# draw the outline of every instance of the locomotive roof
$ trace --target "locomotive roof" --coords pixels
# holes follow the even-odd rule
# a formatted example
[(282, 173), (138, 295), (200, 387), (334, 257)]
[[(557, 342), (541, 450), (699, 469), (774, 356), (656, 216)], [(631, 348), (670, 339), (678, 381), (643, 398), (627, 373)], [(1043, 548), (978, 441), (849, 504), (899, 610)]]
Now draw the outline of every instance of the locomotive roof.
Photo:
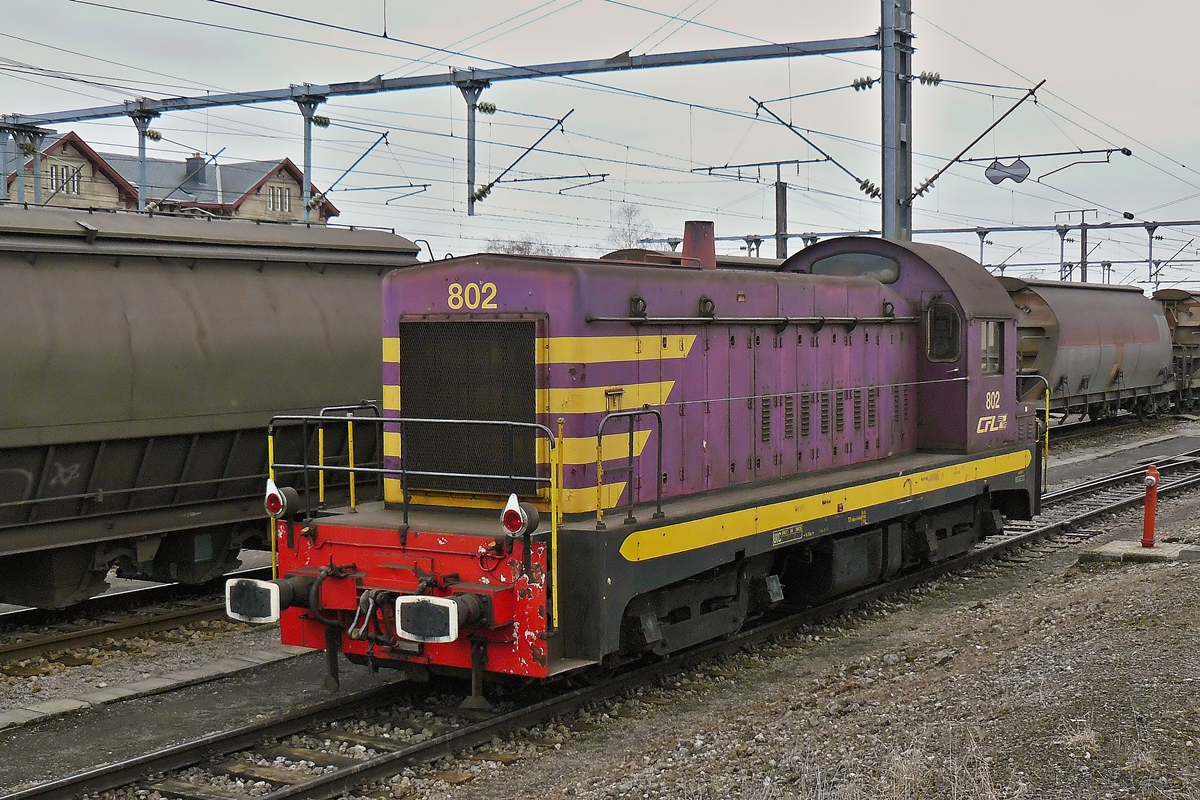
[(16, 206), (0, 207), (0, 251), (11, 251), (134, 256), (191, 257), (262, 261), (318, 261), (324, 263), (369, 264), (377, 266), (403, 266), (415, 263), (420, 248), (410, 240), (386, 231), (265, 223), (197, 217), (155, 215), (53, 208), (33, 209)]
[[(613, 261), (621, 261), (652, 265), (687, 266), (692, 265), (684, 265), (682, 253), (677, 251), (661, 251), (638, 248), (627, 248), (614, 251), (600, 256), (600, 260)], [(783, 263), (783, 259), (722, 254), (717, 254), (716, 261), (719, 268), (775, 270)]]
[(902, 261), (917, 258), (939, 274), (948, 285), (963, 308), (970, 316), (1010, 318), (1015, 314), (1011, 299), (992, 274), (971, 258), (955, 250), (932, 244), (907, 242), (869, 237), (840, 237), (825, 240), (801, 250), (786, 260), (780, 267), (780, 271), (809, 271), (814, 262), (835, 254), (854, 252), (874, 253)]

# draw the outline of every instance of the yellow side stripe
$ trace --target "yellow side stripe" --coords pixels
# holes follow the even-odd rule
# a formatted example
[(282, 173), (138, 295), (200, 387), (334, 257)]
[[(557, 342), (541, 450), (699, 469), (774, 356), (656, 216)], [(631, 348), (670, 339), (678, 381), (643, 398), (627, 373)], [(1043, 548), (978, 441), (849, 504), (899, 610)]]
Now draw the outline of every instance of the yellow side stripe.
[[(564, 465), (572, 466), (597, 463), (597, 438), (593, 437), (564, 437), (562, 444)], [(627, 430), (620, 433), (604, 435), (602, 446), (602, 458), (606, 461), (628, 458), (629, 439)], [(648, 441), (652, 431), (648, 430), (636, 430), (634, 434), (634, 457), (640, 456)], [(543, 465), (548, 463), (550, 449), (548, 441), (544, 438), (538, 438), (537, 462)], [(612, 428), (620, 428), (619, 424), (614, 423)]]
[(396, 385), (383, 385), (383, 408), (387, 410), (396, 411), (400, 411), (400, 387)]
[(635, 409), (647, 404), (654, 406), (665, 403), (676, 381), (663, 381), (609, 386), (537, 389), (537, 405), (539, 409), (547, 409), (550, 414), (573, 414), (602, 413), (608, 411)]
[(537, 339), (536, 359), (538, 364), (589, 364), (686, 358), (695, 342), (696, 334), (658, 336), (651, 335), (633, 336), (553, 337)]
[[(467, 497), (460, 494), (448, 493), (440, 495), (428, 492), (413, 492), (413, 503), (440, 506), (504, 509), (507, 498), (482, 496)], [(564, 513), (588, 513), (596, 511), (596, 487), (587, 487), (563, 490), (561, 506)], [(603, 502), (606, 509), (615, 507), (626, 487), (626, 481), (603, 485)], [(389, 503), (397, 504), (403, 502), (400, 478), (384, 478), (385, 500)], [(534, 504), (545, 513), (549, 508), (549, 502), (543, 499)]]
[[(666, 403), (676, 381), (637, 383), (614, 386), (538, 389), (536, 393), (536, 401), (538, 409), (546, 409), (552, 414), (576, 413), (574, 414), (601, 413), (612, 410), (635, 409), (647, 404), (654, 406)], [(395, 385), (383, 385), (383, 409), (400, 411), (400, 387)]]
[[(596, 437), (565, 437), (562, 444), (564, 449), (563, 460), (565, 465), (595, 464), (597, 456), (596, 448), (597, 442)], [(627, 433), (604, 435), (602, 446), (602, 459), (608, 461), (627, 458), (629, 450)], [(401, 437), (399, 432), (385, 431), (383, 435), (383, 451), (385, 456), (397, 457), (401, 456)], [(653, 432), (646, 430), (637, 430), (634, 436), (634, 457), (640, 456)], [(538, 441), (538, 464), (548, 464), (549, 443), (541, 437)]]
[[(594, 512), (596, 508), (597, 491), (595, 486), (581, 488), (563, 489), (560, 506), (565, 514)], [(623, 481), (603, 484), (603, 505), (606, 510), (615, 507), (626, 487), (627, 483)]]
[(930, 492), (1025, 469), (1029, 466), (1032, 457), (1029, 450), (996, 456), (795, 499), (718, 515), (713, 517), (635, 532), (626, 538), (619, 551), (627, 561), (636, 562), (667, 556), (823, 519), (838, 514), (848, 514)]
[[(696, 334), (687, 335), (647, 336), (542, 337), (536, 340), (536, 364), (590, 364), (687, 358), (695, 342)], [(386, 363), (398, 363), (400, 358), (400, 345), (398, 337), (383, 337), (382, 342), (382, 360)]]

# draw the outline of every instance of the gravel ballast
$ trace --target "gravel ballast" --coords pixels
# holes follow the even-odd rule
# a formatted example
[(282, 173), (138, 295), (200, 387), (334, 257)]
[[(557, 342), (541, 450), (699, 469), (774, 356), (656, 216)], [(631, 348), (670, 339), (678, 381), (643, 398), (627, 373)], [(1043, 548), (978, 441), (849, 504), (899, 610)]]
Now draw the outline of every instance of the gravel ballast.
[[(1200, 638), (1200, 567), (1176, 564), (1080, 568), (1074, 546), (1029, 565), (991, 565), (849, 615), (837, 624), (742, 655), (721, 666), (719, 680), (704, 669), (653, 694), (670, 698), (672, 704), (624, 703), (621, 715), (592, 712), (604, 722), (596, 732), (565, 736), (560, 748), (500, 770), (479, 770), (479, 778), (458, 787), (430, 785), (415, 796), (432, 800), (483, 800), (500, 796), (552, 798), (959, 798), (1194, 798), (1200, 796), (1200, 664), (1195, 655)], [(470, 761), (438, 767), (470, 770)], [(625, 718), (631, 704), (641, 713)]]

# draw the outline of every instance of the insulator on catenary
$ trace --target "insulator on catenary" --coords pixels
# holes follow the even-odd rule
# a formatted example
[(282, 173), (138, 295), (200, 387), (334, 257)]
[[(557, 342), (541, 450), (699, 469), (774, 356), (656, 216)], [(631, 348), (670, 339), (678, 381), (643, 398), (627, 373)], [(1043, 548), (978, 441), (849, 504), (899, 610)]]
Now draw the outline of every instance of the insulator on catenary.
[(871, 77), (855, 78), (852, 84), (855, 91), (867, 90), (872, 88), (877, 79)]
[(489, 115), (496, 113), (497, 107), (495, 104), (487, 101), (482, 101), (477, 104), (477, 109), (480, 113)]
[(942, 79), (940, 73), (923, 71), (919, 76), (919, 82), (923, 85), (928, 85), (935, 86), (939, 85)]
[(873, 182), (868, 179), (863, 179), (860, 183), (860, 190), (872, 198), (878, 198), (881, 194), (881, 190)]

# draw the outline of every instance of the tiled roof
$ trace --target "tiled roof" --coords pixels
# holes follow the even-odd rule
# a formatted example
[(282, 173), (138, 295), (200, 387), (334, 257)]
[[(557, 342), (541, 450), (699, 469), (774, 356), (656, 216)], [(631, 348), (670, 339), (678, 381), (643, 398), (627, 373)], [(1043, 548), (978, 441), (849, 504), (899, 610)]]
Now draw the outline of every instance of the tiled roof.
[[(260, 161), (225, 164), (210, 163), (204, 166), (203, 181), (199, 175), (186, 181), (186, 162), (147, 157), (147, 185), (145, 193), (148, 199), (221, 205), (234, 204), (279, 166), (280, 161)], [(138, 186), (139, 162), (136, 156), (108, 153), (99, 153), (120, 175), (134, 187)]]

